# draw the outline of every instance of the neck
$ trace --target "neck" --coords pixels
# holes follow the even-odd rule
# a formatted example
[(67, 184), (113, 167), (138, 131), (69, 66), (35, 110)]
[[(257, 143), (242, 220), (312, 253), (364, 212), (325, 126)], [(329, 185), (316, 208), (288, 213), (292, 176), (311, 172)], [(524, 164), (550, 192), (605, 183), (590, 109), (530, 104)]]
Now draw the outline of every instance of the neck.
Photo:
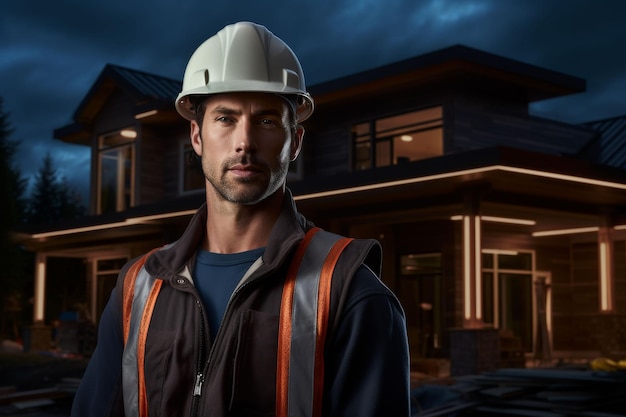
[(207, 212), (206, 233), (202, 245), (205, 250), (216, 253), (238, 253), (266, 246), (273, 227), (281, 211), (284, 193), (278, 191), (271, 196), (259, 203), (252, 205), (244, 205), (232, 203), (223, 200), (207, 199)]

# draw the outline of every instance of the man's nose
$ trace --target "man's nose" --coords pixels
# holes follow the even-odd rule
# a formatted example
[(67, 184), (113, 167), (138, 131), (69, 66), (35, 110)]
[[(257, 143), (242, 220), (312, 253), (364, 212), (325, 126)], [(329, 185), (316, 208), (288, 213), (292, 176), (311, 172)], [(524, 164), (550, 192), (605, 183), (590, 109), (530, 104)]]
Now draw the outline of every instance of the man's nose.
[(236, 151), (246, 153), (256, 150), (256, 139), (254, 134), (254, 130), (252, 124), (248, 119), (242, 118), (237, 125), (235, 133), (235, 141)]

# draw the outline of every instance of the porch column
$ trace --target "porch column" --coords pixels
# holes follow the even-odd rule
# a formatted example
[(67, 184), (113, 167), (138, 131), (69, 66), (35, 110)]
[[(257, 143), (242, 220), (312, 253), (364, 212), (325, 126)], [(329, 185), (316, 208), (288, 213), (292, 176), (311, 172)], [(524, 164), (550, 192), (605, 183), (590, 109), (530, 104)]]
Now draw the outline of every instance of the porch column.
[(51, 349), (52, 335), (51, 327), (45, 324), (45, 301), (46, 271), (47, 257), (45, 253), (36, 253), (35, 268), (34, 286), (33, 309), (33, 321), (32, 325), (27, 327), (27, 330), (24, 335), (24, 351), (45, 351)]
[(614, 255), (613, 232), (613, 228), (605, 225), (599, 228), (598, 233), (599, 273), (599, 300), (600, 312), (605, 313), (613, 313), (615, 308), (614, 303), (615, 292), (614, 285)]
[(482, 317), (482, 275), (481, 254), (482, 250), (481, 237), (481, 218), (479, 214), (479, 194), (475, 193), (468, 193), (465, 206), (465, 212), (463, 216), (463, 272), (464, 328), (479, 328), (483, 326)]
[(35, 267), (34, 297), (33, 309), (33, 319), (34, 323), (43, 323), (45, 318), (44, 316), (45, 298), (46, 274), (46, 266), (47, 258), (45, 254), (38, 252), (36, 256)]
[(479, 186), (466, 190), (464, 212), (462, 217), (463, 237), (462, 247), (463, 251), (463, 329), (450, 329), (450, 375), (456, 376), (481, 373), (496, 369), (500, 360), (500, 348), (498, 330), (493, 328), (485, 327), (482, 316), (482, 234), (480, 210), (481, 197), (485, 187)]

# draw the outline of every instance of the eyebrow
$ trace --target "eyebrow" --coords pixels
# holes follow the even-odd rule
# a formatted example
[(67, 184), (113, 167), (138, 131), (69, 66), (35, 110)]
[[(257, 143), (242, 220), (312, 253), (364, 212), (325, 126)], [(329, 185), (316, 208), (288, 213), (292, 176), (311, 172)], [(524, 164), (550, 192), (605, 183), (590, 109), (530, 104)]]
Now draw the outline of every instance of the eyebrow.
[[(238, 116), (242, 114), (242, 110), (237, 110), (232, 108), (220, 105), (209, 111), (213, 114), (232, 115), (236, 115)], [(283, 116), (283, 112), (276, 109), (261, 109), (251, 114), (256, 117), (263, 116), (276, 116), (282, 118)]]

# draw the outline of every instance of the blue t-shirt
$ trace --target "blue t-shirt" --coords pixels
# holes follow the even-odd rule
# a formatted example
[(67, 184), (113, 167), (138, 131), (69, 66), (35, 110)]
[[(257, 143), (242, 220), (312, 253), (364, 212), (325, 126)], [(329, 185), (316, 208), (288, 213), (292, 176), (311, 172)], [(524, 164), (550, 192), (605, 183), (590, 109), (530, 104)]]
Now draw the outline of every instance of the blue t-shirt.
[(249, 268), (263, 253), (265, 248), (259, 248), (244, 252), (229, 254), (212, 253), (199, 248), (197, 255), (192, 276), (208, 316), (211, 341), (214, 341), (229, 300), (238, 283)]

